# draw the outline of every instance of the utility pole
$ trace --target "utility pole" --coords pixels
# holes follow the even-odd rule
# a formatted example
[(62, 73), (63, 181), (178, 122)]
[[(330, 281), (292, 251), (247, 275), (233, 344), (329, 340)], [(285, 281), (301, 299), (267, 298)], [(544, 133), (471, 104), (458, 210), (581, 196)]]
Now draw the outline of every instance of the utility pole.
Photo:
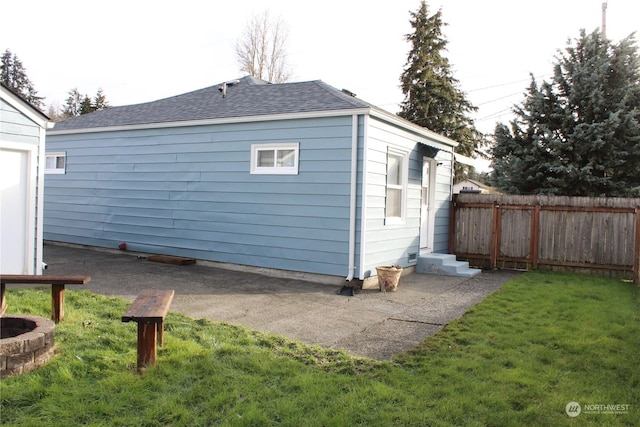
[(602, 38), (606, 40), (606, 15), (607, 5), (607, 1), (606, 1), (602, 3), (602, 19), (601, 30)]

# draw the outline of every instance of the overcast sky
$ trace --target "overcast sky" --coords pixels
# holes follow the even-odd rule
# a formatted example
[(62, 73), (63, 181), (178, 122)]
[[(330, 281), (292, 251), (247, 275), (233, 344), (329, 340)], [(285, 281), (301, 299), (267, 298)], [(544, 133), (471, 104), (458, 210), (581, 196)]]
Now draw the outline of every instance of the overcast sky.
[[(10, 49), (23, 63), (31, 80), (47, 105), (56, 102), (62, 105), (72, 87), (92, 96), (101, 87), (112, 106), (156, 100), (242, 77), (236, 62), (233, 45), (252, 14), (268, 9), (272, 16), (280, 16), (289, 28), (288, 54), (294, 72), (293, 81), (321, 80), (339, 89), (349, 89), (362, 99), (395, 113), (403, 97), (398, 84), (410, 48), (403, 36), (411, 32), (409, 12), (419, 9), (420, 0), (325, 0), (321, 1), (265, 0), (206, 1), (202, 0), (114, 0), (99, 2), (83, 0), (23, 0), (3, 2), (1, 10), (0, 50)], [(510, 105), (521, 102), (531, 74), (549, 79), (557, 49), (565, 49), (568, 38), (577, 38), (581, 27), (590, 32), (601, 26), (603, 0), (434, 0), (427, 2), (432, 13), (441, 7), (446, 27), (442, 30), (449, 42), (447, 55), (462, 89), (479, 110), (475, 117), (478, 128), (484, 132), (492, 132), (497, 121), (508, 122)], [(609, 0), (607, 10), (607, 36), (616, 42), (640, 29), (640, 0)]]

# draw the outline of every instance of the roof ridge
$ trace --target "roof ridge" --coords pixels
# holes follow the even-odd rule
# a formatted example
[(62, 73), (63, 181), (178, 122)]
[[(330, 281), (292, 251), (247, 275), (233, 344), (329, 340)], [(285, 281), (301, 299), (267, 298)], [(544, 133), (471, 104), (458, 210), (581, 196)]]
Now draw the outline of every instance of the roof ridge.
[[(245, 82), (250, 85), (271, 85), (272, 83), (263, 79), (251, 75), (247, 75), (237, 80), (241, 82)], [(222, 84), (224, 83), (219, 83)]]
[(341, 90), (334, 87), (321, 80), (316, 80), (309, 82), (315, 84), (321, 87), (325, 90), (330, 94), (337, 98), (348, 102), (355, 107), (361, 107), (365, 104), (371, 106), (370, 104), (357, 98), (354, 94), (350, 95)]

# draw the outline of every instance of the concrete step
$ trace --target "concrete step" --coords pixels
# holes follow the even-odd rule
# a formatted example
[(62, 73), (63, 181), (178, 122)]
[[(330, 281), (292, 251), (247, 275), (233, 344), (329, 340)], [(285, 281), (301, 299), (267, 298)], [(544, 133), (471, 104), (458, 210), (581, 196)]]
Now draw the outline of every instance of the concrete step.
[(468, 262), (457, 261), (455, 255), (447, 254), (434, 254), (423, 255), (419, 256), (416, 268), (416, 273), (454, 276), (465, 277), (473, 277), (481, 273), (481, 269), (470, 268)]

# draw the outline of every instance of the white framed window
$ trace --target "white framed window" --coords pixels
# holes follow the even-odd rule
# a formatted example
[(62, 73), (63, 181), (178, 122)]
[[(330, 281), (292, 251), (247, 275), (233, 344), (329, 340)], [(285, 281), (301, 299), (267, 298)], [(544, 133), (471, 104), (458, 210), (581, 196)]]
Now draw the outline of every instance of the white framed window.
[(386, 190), (385, 213), (385, 224), (396, 224), (405, 222), (406, 212), (406, 206), (408, 182), (408, 153), (390, 148), (387, 154), (387, 171)]
[(66, 168), (66, 152), (47, 152), (45, 155), (45, 174), (65, 174)]
[(293, 175), (298, 174), (299, 152), (299, 143), (279, 143), (277, 144), (252, 144), (251, 149), (251, 163), (250, 174), (284, 174)]

